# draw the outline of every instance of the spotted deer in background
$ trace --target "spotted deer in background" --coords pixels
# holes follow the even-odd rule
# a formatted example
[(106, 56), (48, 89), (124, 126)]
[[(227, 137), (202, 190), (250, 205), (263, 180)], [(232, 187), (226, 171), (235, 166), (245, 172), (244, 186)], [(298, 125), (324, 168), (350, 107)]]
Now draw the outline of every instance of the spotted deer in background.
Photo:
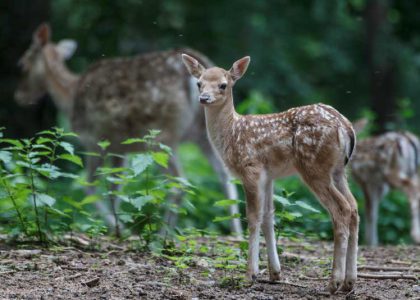
[(240, 115), (234, 110), (232, 91), (234, 84), (244, 75), (250, 61), (250, 57), (245, 57), (235, 62), (229, 71), (216, 67), (206, 68), (199, 61), (187, 54), (183, 54), (182, 58), (191, 75), (197, 78), (197, 84), (200, 92), (199, 99), (204, 107), (208, 135), (211, 143), (232, 173), (242, 181), (246, 197), (248, 226), (249, 230), (249, 245), (247, 275), (248, 280), (255, 280), (259, 270), (258, 264), (259, 256), (259, 238), (261, 225), (266, 241), (269, 266), (269, 275), (271, 280), (280, 280), (280, 264), (277, 252), (273, 223), (274, 208), (272, 199), (273, 179), (297, 173), (316, 195), (331, 216), (334, 229), (334, 255), (331, 280), (328, 287), (332, 293), (340, 289), (346, 291), (353, 289), (357, 276), (356, 262), (358, 239), (358, 226), (359, 222), (357, 204), (349, 189), (344, 168), (351, 156), (355, 143), (355, 136), (351, 123), (333, 108), (323, 104), (319, 104), (293, 108), (281, 113), (262, 115)]
[[(196, 96), (195, 84), (180, 60), (180, 50), (174, 50), (150, 53), (128, 58), (103, 59), (93, 64), (81, 75), (74, 74), (65, 66), (65, 60), (71, 57), (76, 48), (76, 41), (64, 40), (56, 44), (50, 41), (50, 27), (44, 23), (34, 33), (32, 43), (19, 62), (23, 72), (23, 77), (14, 95), (18, 103), (25, 104), (34, 103), (46, 93), (50, 94), (57, 107), (71, 119), (71, 128), (80, 135), (80, 140), (87, 151), (99, 151), (97, 144), (99, 140), (109, 140), (111, 144), (109, 151), (115, 153), (135, 152), (144, 150), (141, 144), (121, 145), (121, 142), (129, 138), (143, 136), (151, 129), (160, 129), (161, 133), (158, 137), (158, 141), (170, 146), (174, 152), (169, 163), (169, 170), (172, 175), (181, 176), (182, 172), (178, 160), (177, 150), (180, 142), (186, 140), (196, 142), (209, 159), (212, 166), (217, 173), (223, 185), (226, 196), (230, 199), (237, 199), (237, 191), (220, 160), (215, 156), (203, 131), (205, 127), (204, 114), (193, 101)], [(93, 181), (96, 168), (102, 163), (98, 157), (87, 156), (88, 180)], [(108, 224), (116, 225), (108, 207), (101, 201), (95, 203), (99, 212), (106, 217)], [(181, 49), (197, 56), (204, 65), (210, 66), (211, 62), (204, 56), (190, 49)], [(233, 233), (241, 234), (241, 225), (239, 219), (234, 219), (231, 224)], [(168, 212), (166, 218), (169, 226), (174, 227), (177, 217)], [(238, 206), (233, 206), (229, 209), (233, 215), (238, 212)], [(121, 159), (115, 158), (113, 162), (114, 166), (121, 164)]]
[[(389, 132), (380, 135), (367, 138), (359, 141), (353, 158), (351, 163), (352, 173), (355, 179), (362, 188), (365, 198), (365, 217), (366, 221), (365, 230), (365, 238), (368, 245), (374, 246), (378, 245), (378, 235), (377, 228), (379, 208), (379, 202), (387, 193), (390, 187), (400, 189), (406, 194), (410, 204), (411, 216), (411, 237), (415, 243), (420, 244), (420, 190), (418, 173), (420, 164), (420, 141), (416, 136), (408, 132)], [(355, 127), (356, 131), (361, 131), (367, 122), (363, 119), (355, 123)]]

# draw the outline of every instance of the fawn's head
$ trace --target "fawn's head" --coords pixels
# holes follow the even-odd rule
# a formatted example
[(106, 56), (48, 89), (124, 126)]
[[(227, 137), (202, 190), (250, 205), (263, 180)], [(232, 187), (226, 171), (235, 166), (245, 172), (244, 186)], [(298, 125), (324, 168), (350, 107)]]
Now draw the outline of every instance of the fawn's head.
[(199, 99), (200, 103), (207, 105), (220, 105), (226, 102), (226, 101), (231, 94), (233, 85), (243, 76), (247, 69), (251, 58), (247, 56), (235, 62), (230, 70), (228, 71), (218, 67), (214, 67), (206, 69), (194, 58), (186, 54), (182, 54), (182, 59), (190, 74), (194, 77), (198, 79), (197, 83), (200, 93)]
[(22, 74), (15, 93), (15, 100), (22, 105), (26, 105), (35, 104), (41, 97), (45, 95), (47, 91), (46, 76), (46, 61), (47, 57), (52, 63), (62, 63), (73, 55), (77, 47), (77, 43), (72, 40), (62, 40), (56, 44), (50, 42), (51, 31), (49, 26), (45, 22), (37, 28), (33, 34), (32, 42), (30, 46), (19, 60), (17, 65), (20, 67)]

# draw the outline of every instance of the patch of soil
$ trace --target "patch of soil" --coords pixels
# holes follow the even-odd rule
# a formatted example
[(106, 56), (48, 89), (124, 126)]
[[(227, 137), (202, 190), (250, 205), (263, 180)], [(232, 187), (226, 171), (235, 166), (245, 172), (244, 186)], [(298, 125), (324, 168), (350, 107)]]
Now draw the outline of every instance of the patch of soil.
[(282, 240), (280, 244), (284, 245), (284, 251), (281, 256), (282, 268), (282, 282), (269, 284), (264, 251), (262, 255), (260, 281), (250, 285), (221, 284), (222, 279), (237, 276), (238, 271), (234, 274), (198, 262), (184, 269), (176, 268), (171, 260), (148, 253), (139, 253), (120, 246), (110, 249), (95, 251), (82, 250), (74, 247), (62, 247), (48, 250), (31, 248), (21, 249), (13, 249), (0, 244), (0, 299), (326, 299), (420, 299), (419, 273), (420, 263), (420, 248), (413, 246), (406, 246), (369, 248), (361, 247), (359, 251), (359, 266), (370, 265), (403, 268), (402, 274), (394, 270), (385, 272), (369, 269), (361, 269), (360, 272), (373, 274), (410, 275), (415, 279), (379, 279), (359, 278), (355, 290), (350, 295), (340, 294), (330, 296), (325, 290), (327, 284), (332, 254), (332, 244), (324, 242), (308, 241), (298, 243)]

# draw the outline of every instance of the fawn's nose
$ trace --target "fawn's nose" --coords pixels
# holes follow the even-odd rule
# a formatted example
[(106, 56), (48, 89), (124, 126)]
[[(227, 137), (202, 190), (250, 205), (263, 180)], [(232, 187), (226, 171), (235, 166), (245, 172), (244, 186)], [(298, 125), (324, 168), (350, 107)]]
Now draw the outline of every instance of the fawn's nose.
[(200, 102), (203, 103), (207, 103), (210, 99), (210, 94), (206, 93), (204, 93), (200, 95), (199, 98)]

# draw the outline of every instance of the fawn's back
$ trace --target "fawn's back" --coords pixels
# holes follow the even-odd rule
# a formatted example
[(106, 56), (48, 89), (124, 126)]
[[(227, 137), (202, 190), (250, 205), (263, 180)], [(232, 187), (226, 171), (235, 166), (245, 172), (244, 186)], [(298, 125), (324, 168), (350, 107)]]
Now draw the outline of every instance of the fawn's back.
[(282, 177), (295, 173), (296, 167), (303, 164), (310, 165), (314, 163), (328, 166), (328, 161), (334, 162), (330, 154), (338, 152), (330, 148), (339, 144), (342, 150), (342, 165), (346, 164), (351, 154), (354, 144), (354, 135), (350, 122), (333, 108), (323, 104), (318, 104), (293, 108), (281, 113), (261, 115), (238, 115), (232, 119), (232, 133), (224, 135), (231, 138), (225, 139), (224, 145), (214, 145), (223, 153), (229, 167), (239, 173), (245, 168), (259, 163), (274, 177)]

